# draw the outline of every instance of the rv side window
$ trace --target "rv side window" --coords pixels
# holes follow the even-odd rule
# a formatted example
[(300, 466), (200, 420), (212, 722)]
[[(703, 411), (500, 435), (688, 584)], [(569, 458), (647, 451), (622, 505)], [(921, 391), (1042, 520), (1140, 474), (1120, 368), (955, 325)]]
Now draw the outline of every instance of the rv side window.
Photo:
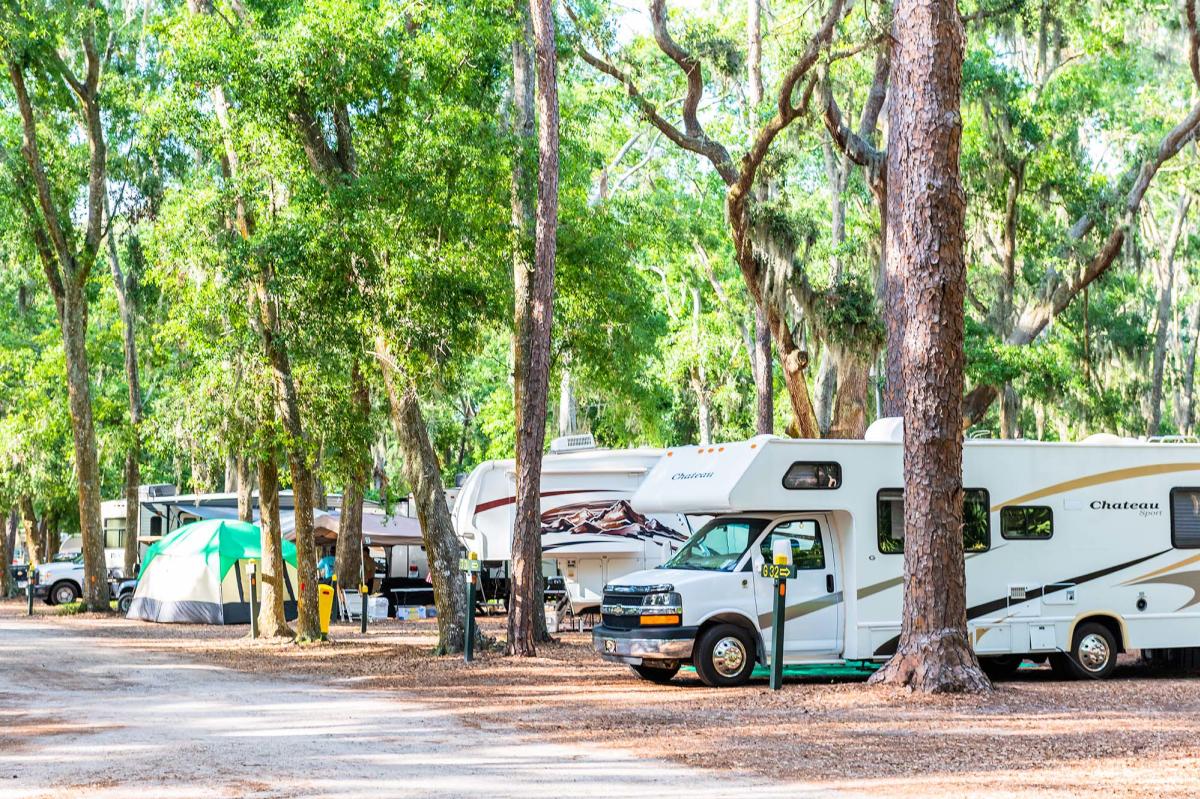
[(1000, 516), (1001, 532), (1002, 538), (1016, 540), (1045, 540), (1051, 538), (1053, 533), (1053, 519), (1052, 508), (1048, 506), (1008, 506), (1001, 509)]
[[(904, 526), (903, 489), (882, 489), (877, 496), (877, 522), (879, 551), (884, 554), (898, 554), (903, 552)], [(988, 492), (983, 489), (965, 489), (963, 513), (963, 546), (965, 552), (981, 552), (990, 549), (990, 521)]]
[(1171, 492), (1171, 509), (1172, 545), (1176, 548), (1200, 548), (1200, 488), (1174, 488)]
[(822, 489), (835, 489), (840, 487), (842, 478), (840, 464), (831, 462), (794, 462), (783, 477), (783, 485), (786, 489), (795, 490)]
[(792, 563), (801, 569), (822, 569), (826, 566), (818, 524), (812, 520), (795, 520), (781, 523), (772, 530), (763, 540), (760, 548), (765, 561), (769, 563), (772, 561), (775, 540), (787, 540), (790, 544)]

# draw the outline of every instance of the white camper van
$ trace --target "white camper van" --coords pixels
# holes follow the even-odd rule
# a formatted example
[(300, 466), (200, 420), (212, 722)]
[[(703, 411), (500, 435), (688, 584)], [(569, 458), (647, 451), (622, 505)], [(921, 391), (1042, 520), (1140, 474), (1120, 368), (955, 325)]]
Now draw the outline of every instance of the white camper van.
[[(542, 548), (551, 573), (562, 575), (573, 613), (598, 612), (604, 584), (630, 572), (655, 567), (673, 556), (690, 534), (687, 519), (672, 513), (643, 516), (633, 511), (628, 501), (664, 453), (663, 449), (597, 450), (590, 434), (556, 439), (542, 465), (541, 492)], [(461, 487), (453, 513), (455, 531), (467, 550), (475, 551), (486, 564), (501, 564), (511, 560), (515, 507), (515, 463), (510, 460), (484, 462), (473, 470)]]
[[(601, 624), (593, 630), (594, 647), (604, 657), (630, 664), (639, 675), (655, 681), (669, 680), (683, 663), (693, 663), (703, 682), (715, 686), (744, 684), (756, 664), (771, 659), (772, 581), (758, 575), (776, 540), (788, 541), (799, 576), (788, 583), (784, 664), (882, 661), (895, 651), (901, 624), (903, 564), (902, 440), (900, 419), (883, 419), (872, 425), (864, 441), (790, 440), (761, 436), (738, 444), (670, 449), (634, 495), (633, 506), (644, 513), (705, 512), (714, 516), (667, 564), (613, 581), (605, 587)], [(1095, 436), (1079, 443), (968, 440), (964, 450), (964, 541), (969, 635), (982, 664), (996, 677), (1015, 670), (1024, 659), (1048, 660), (1061, 673), (1096, 679), (1111, 674), (1119, 651), (1136, 648), (1154, 655), (1177, 655), (1200, 641), (1200, 446)]]

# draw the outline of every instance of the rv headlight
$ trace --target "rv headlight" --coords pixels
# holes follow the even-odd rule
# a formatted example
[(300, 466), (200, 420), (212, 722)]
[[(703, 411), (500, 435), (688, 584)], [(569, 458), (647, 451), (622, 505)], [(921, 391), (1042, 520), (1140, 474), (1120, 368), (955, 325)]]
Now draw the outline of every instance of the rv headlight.
[(646, 595), (643, 600), (643, 608), (651, 608), (655, 610), (672, 609), (676, 610), (677, 612), (681, 609), (682, 601), (681, 595), (677, 592), (657, 592)]

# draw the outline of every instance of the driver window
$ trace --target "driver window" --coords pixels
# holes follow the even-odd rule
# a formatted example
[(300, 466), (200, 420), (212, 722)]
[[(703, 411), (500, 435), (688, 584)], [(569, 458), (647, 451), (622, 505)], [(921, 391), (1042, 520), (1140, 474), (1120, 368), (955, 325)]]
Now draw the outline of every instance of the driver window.
[(770, 534), (762, 540), (761, 551), (765, 562), (772, 562), (774, 541), (782, 539), (790, 542), (792, 561), (798, 569), (824, 569), (825, 562), (819, 527), (815, 520), (792, 520), (780, 524), (773, 528)]

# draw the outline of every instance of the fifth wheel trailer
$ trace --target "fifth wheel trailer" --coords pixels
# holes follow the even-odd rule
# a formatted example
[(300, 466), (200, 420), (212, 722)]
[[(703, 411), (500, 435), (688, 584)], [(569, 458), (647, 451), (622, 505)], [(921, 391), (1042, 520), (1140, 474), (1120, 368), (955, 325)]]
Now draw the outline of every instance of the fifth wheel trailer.
[[(754, 665), (771, 659), (772, 581), (758, 575), (776, 540), (787, 541), (799, 574), (787, 587), (784, 664), (882, 661), (895, 652), (901, 625), (904, 535), (901, 424), (896, 418), (873, 423), (864, 440), (787, 440), (765, 436), (726, 445), (669, 449), (633, 496), (633, 507), (644, 513), (705, 513), (714, 516), (667, 564), (613, 581), (605, 587), (601, 624), (592, 630), (595, 649), (604, 657), (630, 664), (643, 678), (669, 680), (683, 663), (691, 663), (709, 685), (734, 685), (747, 680)], [(986, 669), (998, 676), (1016, 669), (1024, 659), (1049, 660), (1058, 672), (1095, 679), (1111, 674), (1119, 651), (1138, 649), (1157, 655), (1191, 651), (1200, 644), (1200, 446), (1098, 436), (1076, 443), (970, 440), (964, 445), (964, 544), (969, 638)]]

